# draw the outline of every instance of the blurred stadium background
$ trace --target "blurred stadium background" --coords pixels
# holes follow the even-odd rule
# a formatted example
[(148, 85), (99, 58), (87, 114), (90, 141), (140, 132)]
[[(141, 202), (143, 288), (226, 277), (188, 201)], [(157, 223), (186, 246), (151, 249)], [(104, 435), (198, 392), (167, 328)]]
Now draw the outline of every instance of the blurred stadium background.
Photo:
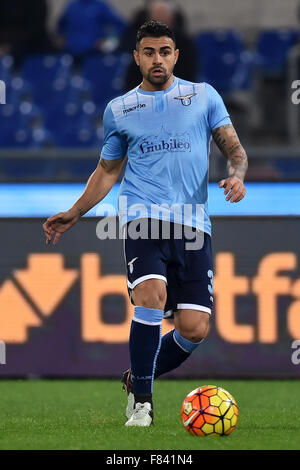
[[(0, 105), (0, 225), (1, 231), (0, 260), (0, 338), (6, 345), (6, 360), (2, 357), (0, 375), (8, 377), (118, 377), (128, 365), (128, 336), (132, 307), (127, 296), (121, 240), (99, 240), (96, 235), (97, 209), (92, 211), (55, 247), (46, 248), (41, 226), (45, 218), (61, 210), (67, 210), (80, 194), (90, 174), (97, 164), (103, 138), (102, 113), (109, 100), (140, 83), (139, 73), (132, 64), (132, 53), (137, 26), (150, 17), (167, 22), (175, 29), (182, 55), (174, 74), (183, 78), (210, 83), (221, 93), (249, 158), (247, 182), (248, 194), (244, 201), (236, 205), (226, 205), (216, 183), (226, 174), (226, 161), (212, 144), (210, 164), (210, 212), (212, 216), (215, 259), (215, 308), (210, 336), (184, 366), (172, 374), (177, 377), (299, 377), (300, 369), (295, 340), (300, 339), (300, 272), (299, 268), (300, 188), (300, 107), (297, 90), (300, 86), (300, 5), (298, 0), (254, 0), (250, 2), (229, 0), (180, 0), (167, 2), (75, 0), (2, 0), (0, 22), (0, 79), (6, 84), (6, 102)], [(105, 200), (116, 206), (118, 183)], [(166, 321), (165, 332), (172, 326)]]

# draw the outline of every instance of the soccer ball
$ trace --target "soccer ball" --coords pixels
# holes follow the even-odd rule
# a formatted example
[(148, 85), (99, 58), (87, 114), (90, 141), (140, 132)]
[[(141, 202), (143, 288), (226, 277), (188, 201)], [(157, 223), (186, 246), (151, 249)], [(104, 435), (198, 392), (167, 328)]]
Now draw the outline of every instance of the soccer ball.
[(220, 387), (213, 385), (207, 385), (197, 388), (188, 394), (182, 404), (181, 411), (182, 422), (185, 428), (190, 434), (200, 436), (220, 436), (229, 434), (236, 428), (239, 413), (237, 403), (230, 393)]

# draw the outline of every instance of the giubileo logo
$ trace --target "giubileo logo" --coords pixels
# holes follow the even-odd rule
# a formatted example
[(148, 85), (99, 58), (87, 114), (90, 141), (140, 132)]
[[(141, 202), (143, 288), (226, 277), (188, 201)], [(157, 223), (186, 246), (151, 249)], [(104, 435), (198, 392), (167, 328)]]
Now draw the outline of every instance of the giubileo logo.
[(191, 152), (191, 141), (189, 133), (185, 132), (181, 134), (177, 133), (172, 134), (168, 133), (162, 128), (160, 134), (155, 136), (144, 137), (139, 145), (141, 151), (143, 155), (156, 152), (165, 153), (187, 152)]
[(191, 105), (191, 101), (192, 97), (193, 97), (198, 93), (192, 93), (187, 95), (175, 97), (174, 99), (179, 100), (181, 100), (182, 105), (187, 106)]

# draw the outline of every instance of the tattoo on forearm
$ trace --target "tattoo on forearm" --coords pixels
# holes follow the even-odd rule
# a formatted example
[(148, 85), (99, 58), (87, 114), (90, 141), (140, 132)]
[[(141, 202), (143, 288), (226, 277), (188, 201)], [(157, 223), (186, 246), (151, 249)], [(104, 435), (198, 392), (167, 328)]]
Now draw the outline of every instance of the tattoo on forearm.
[(225, 130), (232, 126), (230, 125), (226, 125), (219, 128), (218, 128), (212, 132), (213, 137), (216, 143), (220, 150), (221, 151), (223, 152), (223, 148), (225, 147), (226, 143), (226, 139), (224, 138), (224, 134)]
[(242, 179), (243, 179), (247, 170), (248, 165), (247, 156), (245, 151), (240, 142), (236, 132), (232, 124), (228, 124), (220, 127), (216, 129), (212, 132), (213, 137), (218, 147), (222, 153), (228, 160), (227, 166), (229, 177), (234, 175)]
[(241, 146), (241, 153), (234, 155), (230, 155), (227, 165), (228, 170), (230, 177), (233, 173), (240, 177), (244, 177), (245, 174), (247, 170), (248, 165), (247, 162), (247, 157), (245, 152)]

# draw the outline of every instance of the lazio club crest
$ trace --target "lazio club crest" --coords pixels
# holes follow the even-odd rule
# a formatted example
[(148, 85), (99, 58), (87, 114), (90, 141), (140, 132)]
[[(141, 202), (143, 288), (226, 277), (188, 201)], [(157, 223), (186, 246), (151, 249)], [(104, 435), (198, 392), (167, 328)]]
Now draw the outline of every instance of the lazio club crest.
[(181, 100), (182, 105), (187, 106), (191, 105), (191, 101), (192, 97), (193, 97), (198, 93), (193, 93), (191, 94), (187, 94), (189, 95), (175, 97), (174, 99)]

